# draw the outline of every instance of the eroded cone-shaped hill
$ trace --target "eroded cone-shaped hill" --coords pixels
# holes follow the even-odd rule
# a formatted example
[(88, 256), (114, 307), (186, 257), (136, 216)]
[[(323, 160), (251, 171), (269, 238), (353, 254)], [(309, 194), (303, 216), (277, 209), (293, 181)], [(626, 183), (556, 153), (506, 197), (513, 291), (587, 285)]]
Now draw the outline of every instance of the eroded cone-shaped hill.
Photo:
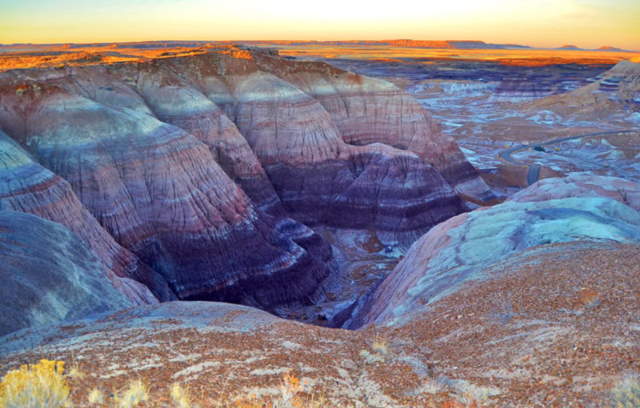
[[(394, 148), (396, 135), (405, 131), (400, 126), (388, 132), (386, 138), (366, 142), (382, 142), (388, 146), (355, 146), (336, 123), (340, 122), (320, 102), (318, 97), (280, 72), (281, 67), (292, 63), (263, 52), (232, 49), (224, 54), (208, 54), (192, 58), (155, 61), (155, 72), (163, 71), (164, 65), (171, 66), (171, 72), (180, 72), (182, 92), (188, 92), (193, 102), (194, 88), (221, 107), (233, 121), (258, 158), (287, 211), (297, 219), (307, 223), (356, 228), (374, 228), (378, 230), (410, 234), (409, 240), (416, 239), (415, 231), (424, 231), (460, 208), (460, 201), (437, 169), (431, 169), (435, 161), (416, 157), (416, 152)], [(377, 83), (377, 81), (336, 70), (323, 63), (295, 63), (300, 70), (309, 72), (311, 80), (321, 84), (338, 71), (352, 82)], [(378, 114), (357, 117), (361, 127), (375, 133), (377, 119), (396, 117), (396, 110), (380, 110)], [(440, 141), (442, 137), (438, 132), (426, 133), (414, 126), (415, 139)], [(385, 95), (389, 106), (400, 104), (405, 95), (395, 88), (393, 92)], [(360, 94), (358, 99), (376, 98), (376, 87)], [(422, 128), (428, 127), (426, 112), (420, 119)], [(319, 66), (326, 78), (313, 76)], [(387, 201), (402, 196), (403, 205)], [(405, 178), (407, 166), (417, 175)], [(353, 217), (335, 216), (348, 211)], [(442, 147), (436, 147), (433, 152), (442, 152)], [(380, 193), (378, 188), (392, 190)], [(267, 57), (271, 64), (262, 63)], [(372, 171), (378, 174), (371, 180)], [(486, 192), (486, 187), (477, 196)]]
[[(116, 241), (164, 278), (172, 292), (180, 299), (202, 299), (240, 302), (272, 310), (280, 305), (312, 301), (333, 267), (330, 247), (305, 224), (376, 230), (386, 241), (407, 245), (435, 224), (466, 210), (457, 190), (474, 200), (486, 199), (491, 194), (451, 140), (444, 139), (428, 115), (406, 95), (388, 84), (329, 68), (326, 64), (307, 64), (283, 60), (267, 52), (224, 47), (189, 56), (105, 65), (9, 71), (0, 75), (0, 127), (46, 168), (67, 181), (82, 204)], [(325, 83), (334, 83), (339, 92), (333, 96), (320, 92)], [(333, 108), (336, 103), (363, 107), (342, 112)], [(295, 66), (300, 71), (309, 71), (307, 78), (286, 74)]]

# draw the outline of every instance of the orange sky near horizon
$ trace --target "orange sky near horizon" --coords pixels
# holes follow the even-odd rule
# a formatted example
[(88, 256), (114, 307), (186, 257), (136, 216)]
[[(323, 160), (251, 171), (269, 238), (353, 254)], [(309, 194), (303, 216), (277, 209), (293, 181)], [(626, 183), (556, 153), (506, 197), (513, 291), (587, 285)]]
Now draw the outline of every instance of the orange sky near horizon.
[(158, 40), (265, 40), (286, 39), (309, 40), (352, 40), (402, 38), (437, 40), (474, 39), (500, 43), (515, 43), (543, 47), (557, 47), (567, 43), (586, 48), (595, 48), (605, 45), (640, 50), (640, 0), (437, 0), (352, 1), (346, 0), (324, 0), (316, 2), (285, 0), (274, 1), (254, 0), (213, 1), (209, 0), (0, 0), (0, 43), (112, 42)]

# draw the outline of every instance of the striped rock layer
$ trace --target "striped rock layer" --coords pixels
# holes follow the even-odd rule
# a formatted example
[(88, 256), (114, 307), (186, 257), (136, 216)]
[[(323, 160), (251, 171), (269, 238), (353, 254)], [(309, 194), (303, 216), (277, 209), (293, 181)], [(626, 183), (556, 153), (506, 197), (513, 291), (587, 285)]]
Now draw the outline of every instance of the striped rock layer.
[(363, 300), (349, 325), (353, 328), (372, 323), (390, 325), (402, 325), (440, 300), (458, 292), (472, 281), (492, 278), (489, 266), (514, 257), (528, 249), (540, 245), (587, 241), (632, 244), (640, 242), (639, 184), (618, 178), (578, 174), (566, 179), (556, 178), (545, 179), (518, 193), (508, 201), (492, 207), (481, 208), (452, 218), (434, 228), (414, 243), (403, 259), (385, 280)]
[(628, 114), (637, 117), (640, 111), (640, 62), (631, 60), (620, 62), (604, 73), (594, 78), (592, 83), (581, 87), (568, 93), (551, 96), (532, 102), (529, 109), (546, 109), (574, 119), (605, 120), (610, 119), (612, 115)]
[(118, 244), (102, 227), (80, 202), (67, 181), (40, 165), (14, 141), (0, 130), (0, 211), (14, 211), (31, 214), (63, 225), (83, 240), (104, 263), (104, 271), (111, 282), (135, 304), (157, 303), (157, 298), (150, 292), (149, 288), (163, 300), (172, 299), (171, 294), (164, 280), (129, 251)]
[[(159, 299), (199, 299), (238, 302), (272, 310), (280, 305), (314, 301), (322, 282), (332, 270), (331, 248), (306, 224), (376, 230), (387, 240), (408, 245), (434, 225), (465, 210), (460, 194), (480, 201), (491, 195), (452, 140), (445, 138), (419, 104), (389, 84), (331, 68), (327, 64), (286, 61), (269, 53), (226, 47), (198, 55), (119, 64), (16, 71), (0, 74), (0, 127), (15, 143), (5, 143), (7, 151), (22, 149), (22, 154), (73, 198), (62, 200), (35, 180), (23, 186), (24, 201), (51, 203), (45, 213), (9, 197), (9, 208), (40, 215), (64, 225), (82, 237), (117, 276), (131, 278), (148, 286)], [(19, 184), (23, 172), (10, 169)]]

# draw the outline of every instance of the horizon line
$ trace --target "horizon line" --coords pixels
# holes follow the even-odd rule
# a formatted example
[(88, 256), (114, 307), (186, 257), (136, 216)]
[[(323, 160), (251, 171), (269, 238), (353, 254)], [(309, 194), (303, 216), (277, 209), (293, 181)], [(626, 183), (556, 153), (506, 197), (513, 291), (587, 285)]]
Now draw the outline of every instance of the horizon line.
[[(549, 47), (515, 43), (491, 42), (487, 42), (483, 40), (461, 39), (449, 39), (445, 40), (433, 39), (391, 38), (376, 40), (372, 39), (352, 40), (345, 39), (335, 40), (299, 39), (284, 39), (253, 39), (213, 40), (209, 39), (205, 40), (179, 39), (145, 40), (105, 41), (81, 42), (24, 42), (0, 43), (0, 46), (31, 45), (64, 45), (68, 44), (81, 45), (149, 43), (178, 42), (215, 43), (271, 42), (291, 42), (337, 43), (342, 42), (346, 43), (369, 42), (374, 42), (381, 43), (389, 41), (413, 41), (436, 42), (475, 42), (490, 45), (500, 45), (507, 46), (524, 47), (536, 49), (561, 49), (568, 46), (573, 47), (577, 50), (601, 50), (606, 47), (612, 47), (615, 51), (640, 52), (640, 50), (626, 49), (608, 45), (603, 45), (598, 48), (583, 48), (572, 43), (568, 43), (555, 47)], [(401, 47), (404, 48), (412, 48), (410, 47)]]

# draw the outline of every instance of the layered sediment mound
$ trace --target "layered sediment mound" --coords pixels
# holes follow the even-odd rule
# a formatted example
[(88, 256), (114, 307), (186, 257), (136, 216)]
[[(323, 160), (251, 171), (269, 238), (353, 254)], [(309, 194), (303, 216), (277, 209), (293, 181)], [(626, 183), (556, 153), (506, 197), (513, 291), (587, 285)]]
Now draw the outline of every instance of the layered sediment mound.
[[(3, 95), (2, 101), (14, 118), (26, 111), (24, 119), (29, 125), (27, 131), (15, 135), (44, 166), (67, 179), (82, 202), (114, 238), (164, 277), (172, 291), (180, 298), (202, 297), (247, 303), (267, 308), (310, 295), (328, 272), (327, 268), (290, 239), (276, 231), (279, 227), (270, 217), (256, 210), (244, 192), (226, 175), (213, 158), (208, 147), (181, 129), (159, 121), (152, 116), (131, 109), (117, 110), (76, 94), (72, 94), (53, 84), (32, 84), (19, 95)], [(281, 289), (281, 284), (291, 280), (293, 284), (285, 294)]]
[[(539, 245), (577, 241), (599, 241), (640, 242), (640, 213), (629, 205), (638, 191), (638, 185), (621, 179), (595, 177), (590, 184), (585, 181), (573, 184), (562, 179), (547, 179), (518, 194), (513, 200), (488, 208), (482, 208), (469, 213), (457, 216), (437, 226), (414, 243), (404, 258), (387, 278), (368, 296), (350, 324), (354, 327), (372, 323), (392, 325), (408, 321), (425, 307), (458, 291), (467, 281), (491, 278), (486, 272), (490, 265), (513, 256), (525, 249)], [(554, 191), (550, 197), (548, 191)], [(619, 191), (632, 192), (627, 194)]]
[[(117, 310), (135, 305), (133, 301), (129, 299), (114, 286), (115, 282), (109, 280), (110, 272), (81, 239), (59, 224), (26, 213), (0, 210), (0, 277), (2, 281), (0, 288), (0, 315), (0, 336), (28, 327), (51, 324), (64, 320), (78, 319), (91, 314)], [(126, 293), (136, 293), (132, 290)]]
[[(415, 152), (393, 149), (393, 134), (389, 132), (387, 140), (379, 140), (390, 146), (354, 146), (337, 123), (336, 118), (321, 104), (321, 100), (293, 78), (282, 74), (291, 64), (298, 64), (299, 71), (309, 71), (311, 81), (322, 83), (324, 78), (314, 78), (312, 70), (319, 66), (329, 75), (334, 69), (323, 63), (290, 62), (276, 57), (269, 53), (240, 50), (231, 55), (209, 55), (189, 60), (195, 67), (180, 72), (207, 72), (191, 80), (208, 98), (218, 104), (234, 122), (261, 163), (287, 211), (297, 219), (313, 225), (319, 224), (353, 228), (368, 228), (401, 233), (423, 231), (448, 216), (434, 212), (428, 216), (429, 208), (440, 207), (445, 215), (460, 211), (462, 204), (446, 181), (430, 168), (434, 163), (416, 156)], [(386, 172), (386, 180), (377, 180), (394, 186), (398, 195), (416, 185), (409, 186), (398, 168), (398, 157), (424, 175), (425, 180), (417, 183), (421, 204), (408, 209), (396, 208), (377, 203), (378, 193), (362, 194), (362, 188), (376, 190), (361, 173), (384, 172), (386, 167), (397, 170)], [(399, 221), (407, 211), (418, 215), (419, 221), (408, 227)], [(361, 127), (375, 128), (374, 117), (370, 115), (359, 118)], [(346, 202), (352, 217), (335, 216), (342, 213)], [(349, 74), (354, 81), (375, 81)], [(381, 112), (378, 117), (392, 116), (396, 111)], [(394, 223), (378, 217), (376, 213), (384, 213), (383, 217), (392, 218)], [(441, 136), (434, 132), (431, 137), (437, 141)], [(376, 93), (370, 92), (367, 96), (374, 98)], [(387, 95), (390, 104), (394, 95)]]
[(67, 181), (43, 167), (38, 163), (14, 141), (0, 130), (0, 210), (12, 210), (36, 215), (40, 217), (63, 225), (85, 242), (106, 266), (104, 271), (113, 284), (135, 304), (148, 303), (157, 303), (157, 298), (149, 291), (149, 287), (161, 300), (167, 300), (173, 297), (164, 280), (129, 251), (117, 244), (80, 202)]
[[(123, 63), (70, 66), (58, 69), (15, 70), (0, 74), (0, 127), (67, 189), (69, 185), (79, 200), (66, 206), (72, 215), (47, 217), (96, 242), (69, 219), (94, 218), (117, 243), (109, 243), (138, 263), (148, 266), (153, 286), (136, 275), (162, 299), (201, 299), (237, 302), (274, 310), (282, 305), (308, 303), (317, 299), (321, 282), (330, 274), (333, 264), (330, 247), (306, 224), (375, 230), (385, 242), (407, 246), (435, 224), (466, 210), (458, 191), (464, 191), (464, 198), (480, 202), (491, 194), (451, 140), (443, 137), (427, 113), (413, 100), (391, 85), (321, 65), (280, 60), (273, 52), (221, 47), (184, 56)], [(111, 257), (101, 244), (91, 244), (101, 257)], [(339, 92), (322, 93), (327, 84)], [(347, 111), (336, 108), (345, 103)]]
[(565, 116), (577, 119), (606, 119), (622, 115), (630, 116), (635, 115), (631, 121), (640, 122), (640, 72), (640, 62), (626, 61), (621, 61), (612, 68), (596, 78), (592, 83), (565, 94), (545, 98), (531, 103), (530, 110), (548, 109)]
[(260, 69), (266, 70), (291, 83), (318, 101), (330, 115), (345, 142), (358, 146), (376, 143), (383, 143), (399, 149), (415, 153), (422, 159), (434, 166), (457, 191), (465, 196), (487, 201), (492, 198), (489, 190), (465, 158), (452, 137), (443, 135), (439, 126), (416, 100), (391, 83), (378, 79), (370, 78), (344, 71), (322, 62), (302, 62), (280, 59), (268, 54), (256, 54), (256, 59)]
[(613, 199), (622, 203), (640, 212), (640, 184), (635, 182), (616, 177), (600, 176), (584, 172), (580, 173), (569, 173), (566, 177), (560, 178), (543, 179), (526, 189), (522, 190), (509, 198), (513, 201), (522, 202), (535, 202), (565, 198), (576, 197), (604, 197)]

